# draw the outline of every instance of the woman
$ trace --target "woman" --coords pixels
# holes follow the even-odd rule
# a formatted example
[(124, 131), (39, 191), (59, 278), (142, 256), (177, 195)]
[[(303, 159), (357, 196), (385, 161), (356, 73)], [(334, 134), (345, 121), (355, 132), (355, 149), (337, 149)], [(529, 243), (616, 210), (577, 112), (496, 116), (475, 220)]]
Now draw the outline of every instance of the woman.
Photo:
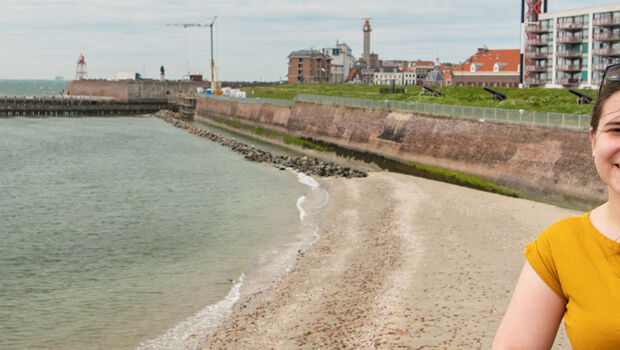
[(608, 201), (587, 214), (559, 221), (541, 233), (537, 239), (525, 248), (526, 260), (513, 295), (493, 343), (493, 349), (551, 349), (560, 323), (564, 316), (567, 335), (574, 349), (620, 349), (620, 63), (606, 68), (591, 119), (590, 137), (595, 168), (608, 188)]

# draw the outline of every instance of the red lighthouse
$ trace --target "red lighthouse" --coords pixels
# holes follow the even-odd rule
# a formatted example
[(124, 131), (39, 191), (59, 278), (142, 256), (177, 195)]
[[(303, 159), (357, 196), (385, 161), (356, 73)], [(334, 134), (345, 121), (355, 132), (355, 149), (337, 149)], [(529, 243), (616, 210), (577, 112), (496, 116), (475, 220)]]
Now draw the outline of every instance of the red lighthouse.
[(75, 80), (84, 80), (88, 79), (86, 64), (83, 54), (80, 54), (77, 64)]

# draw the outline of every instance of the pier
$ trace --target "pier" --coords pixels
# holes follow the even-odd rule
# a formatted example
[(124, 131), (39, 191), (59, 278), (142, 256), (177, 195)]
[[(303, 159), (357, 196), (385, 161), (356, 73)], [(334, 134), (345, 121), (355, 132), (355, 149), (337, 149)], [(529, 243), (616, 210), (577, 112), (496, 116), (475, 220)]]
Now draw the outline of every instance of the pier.
[(177, 110), (177, 106), (165, 100), (159, 99), (142, 99), (134, 101), (118, 101), (111, 97), (58, 95), (59, 96), (0, 96), (0, 117), (31, 116), (37, 116), (41, 117), (50, 116), (95, 116), (132, 115), (153, 113), (163, 109)]

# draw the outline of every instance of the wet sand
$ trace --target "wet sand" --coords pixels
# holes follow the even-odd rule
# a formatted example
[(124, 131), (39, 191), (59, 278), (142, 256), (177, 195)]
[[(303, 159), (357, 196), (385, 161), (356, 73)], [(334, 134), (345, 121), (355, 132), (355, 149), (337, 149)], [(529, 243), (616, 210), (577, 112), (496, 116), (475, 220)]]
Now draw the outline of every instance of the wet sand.
[[(200, 335), (203, 349), (330, 349), (334, 348), (387, 349), (489, 349), (524, 260), (523, 249), (542, 230), (559, 219), (580, 213), (545, 204), (502, 196), (415, 177), (385, 172), (372, 172), (367, 179), (322, 178), (317, 181), (331, 193), (320, 224), (320, 239), (311, 249), (299, 255), (296, 266), (268, 290), (241, 298), (234, 307), (233, 316), (213, 333)], [(570, 349), (562, 327), (553, 349)]]

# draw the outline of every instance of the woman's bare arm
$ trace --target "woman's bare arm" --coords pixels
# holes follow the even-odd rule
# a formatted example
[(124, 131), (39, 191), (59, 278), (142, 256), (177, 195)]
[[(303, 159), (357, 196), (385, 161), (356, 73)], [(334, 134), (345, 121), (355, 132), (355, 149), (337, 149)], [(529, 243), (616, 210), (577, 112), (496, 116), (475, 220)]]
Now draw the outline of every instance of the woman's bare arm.
[(511, 300), (494, 340), (492, 350), (519, 349), (543, 349), (547, 350), (552, 347), (557, 331), (565, 310), (565, 301), (556, 294), (538, 275), (526, 260)]

